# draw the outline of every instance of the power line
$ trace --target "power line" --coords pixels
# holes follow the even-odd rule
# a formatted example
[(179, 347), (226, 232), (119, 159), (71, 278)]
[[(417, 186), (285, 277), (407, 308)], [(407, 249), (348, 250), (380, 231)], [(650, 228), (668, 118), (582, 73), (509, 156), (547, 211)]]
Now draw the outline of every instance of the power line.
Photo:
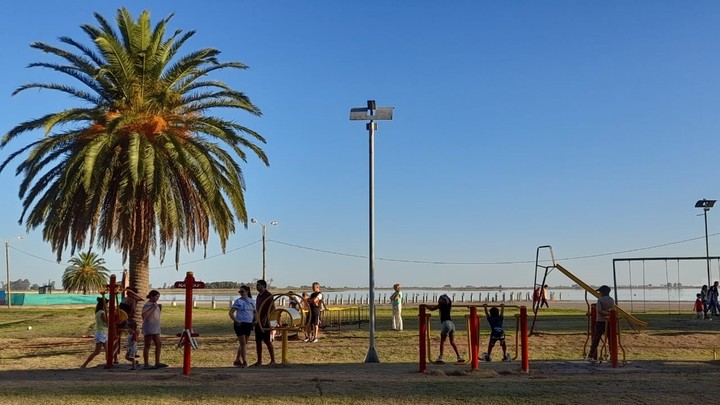
[[(429, 261), (421, 260), (376, 257), (375, 260), (402, 263), (440, 265), (477, 266), (504, 265), (509, 265), (532, 264), (534, 260), (495, 261), (493, 262), (462, 262), (433, 260)], [(645, 247), (610, 252), (560, 258), (557, 260), (564, 261), (578, 260), (585, 259), (610, 256), (654, 249), (669, 246), (681, 244), (706, 238), (703, 236), (692, 238)], [(271, 239), (267, 239), (267, 241), (299, 249), (339, 256), (363, 259), (368, 259), (368, 255), (362, 255), (328, 250), (300, 245)], [(178, 266), (185, 266), (209, 260), (218, 257), (223, 256), (236, 251), (241, 250), (261, 242), (261, 239), (254, 242), (213, 255), (199, 259), (180, 263)], [(65, 265), (56, 261), (43, 258), (34, 254), (24, 251), (13, 246), (9, 245), (13, 250), (44, 262), (65, 267)], [(148, 268), (151, 270), (176, 267), (174, 263), (170, 265), (152, 267)], [(720, 235), (720, 233), (715, 233), (708, 236), (715, 236)]]
[[(446, 265), (509, 265), (530, 264), (534, 263), (534, 260), (514, 261), (476, 262), (429, 261), (407, 259), (400, 259), (375, 257), (375, 259), (383, 261), (419, 264)], [(609, 256), (653, 249), (668, 246), (680, 244), (700, 239), (704, 239), (704, 236), (655, 245), (647, 247), (637, 248), (619, 251), (579, 256), (560, 258), (558, 260), (566, 261), (600, 257)], [(367, 259), (368, 256), (338, 252), (315, 248), (273, 240), (267, 240), (269, 241), (284, 245), (301, 249), (342, 256)], [(720, 235), (720, 233), (716, 233), (709, 236)]]

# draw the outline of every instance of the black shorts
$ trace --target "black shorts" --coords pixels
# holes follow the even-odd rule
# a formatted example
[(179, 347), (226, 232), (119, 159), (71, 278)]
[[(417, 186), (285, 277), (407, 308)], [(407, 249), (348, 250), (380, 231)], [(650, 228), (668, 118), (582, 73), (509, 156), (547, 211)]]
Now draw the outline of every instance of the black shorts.
[(320, 320), (321, 312), (321, 308), (318, 306), (314, 306), (316, 307), (311, 307), (311, 316), (310, 323), (313, 325), (318, 325)]
[(505, 339), (505, 334), (503, 329), (501, 328), (493, 328), (490, 335), (490, 341), (504, 341)]
[(270, 333), (271, 329), (270, 325), (265, 326), (262, 331), (259, 324), (255, 324), (255, 336), (256, 340), (260, 340), (261, 339), (263, 340), (270, 339)]
[(252, 323), (244, 322), (239, 323), (239, 324), (236, 322), (232, 324), (235, 332), (238, 337), (243, 336), (250, 336), (250, 332), (251, 332), (253, 328), (253, 324)]

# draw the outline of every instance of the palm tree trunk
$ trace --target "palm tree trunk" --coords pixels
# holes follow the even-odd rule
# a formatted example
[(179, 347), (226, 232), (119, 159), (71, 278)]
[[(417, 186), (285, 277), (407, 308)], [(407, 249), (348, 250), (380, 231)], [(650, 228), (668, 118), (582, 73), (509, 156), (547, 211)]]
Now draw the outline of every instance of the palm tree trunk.
[[(133, 245), (130, 250), (129, 255), (129, 264), (130, 286), (136, 288), (141, 297), (146, 297), (150, 291), (149, 270), (149, 259), (151, 242), (150, 235), (153, 231), (152, 227), (147, 226), (147, 224), (153, 224), (152, 216), (154, 215), (151, 202), (149, 200), (144, 186), (139, 188), (138, 195), (133, 209), (132, 222), (134, 226), (133, 233)], [(142, 322), (141, 312), (142, 305), (139, 303), (133, 318), (139, 327)]]
[[(150, 289), (149, 276), (149, 248), (136, 247), (130, 251), (129, 258), (130, 287), (137, 288), (139, 297), (146, 297)], [(133, 318), (138, 325), (142, 324), (141, 311), (143, 302), (139, 302)]]

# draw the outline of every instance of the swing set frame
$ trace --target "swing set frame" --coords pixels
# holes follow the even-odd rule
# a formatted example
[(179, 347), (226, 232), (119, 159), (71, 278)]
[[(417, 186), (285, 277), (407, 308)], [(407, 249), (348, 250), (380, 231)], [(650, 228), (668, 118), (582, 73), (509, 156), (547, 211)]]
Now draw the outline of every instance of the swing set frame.
[[(644, 262), (661, 261), (665, 261), (667, 266), (667, 262), (672, 261), (676, 261), (678, 264), (678, 278), (680, 273), (680, 262), (683, 261), (699, 261), (697, 260), (708, 261), (717, 260), (720, 265), (720, 256), (675, 256), (673, 257), (636, 257), (616, 258), (612, 260), (613, 268), (614, 298), (616, 303), (618, 303), (617, 275), (618, 271), (617, 264), (619, 262), (627, 262), (630, 267), (632, 262), (643, 262), (643, 277), (645, 271), (644, 266)], [(630, 302), (632, 307), (633, 302), (631, 298)], [(645, 288), (644, 282), (642, 287)], [(665, 281), (669, 283), (669, 280)], [(666, 272), (667, 274), (667, 267)]]

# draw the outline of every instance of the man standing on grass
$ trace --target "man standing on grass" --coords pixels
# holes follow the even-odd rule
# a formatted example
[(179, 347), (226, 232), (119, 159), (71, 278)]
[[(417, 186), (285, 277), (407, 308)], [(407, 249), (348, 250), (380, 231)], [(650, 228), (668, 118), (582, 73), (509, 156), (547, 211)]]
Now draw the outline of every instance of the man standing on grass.
[(600, 341), (605, 333), (606, 331), (606, 319), (609, 315), (609, 311), (615, 307), (613, 298), (609, 296), (611, 289), (608, 285), (604, 285), (596, 290), (600, 293), (596, 306), (596, 319), (590, 351), (588, 355), (588, 361), (594, 364), (598, 364), (598, 355), (597, 351)]
[(258, 293), (256, 300), (257, 320), (255, 327), (255, 333), (257, 360), (252, 366), (262, 366), (262, 345), (263, 341), (269, 350), (270, 360), (269, 366), (275, 364), (275, 359), (273, 343), (271, 339), (271, 328), (269, 316), (275, 309), (272, 295), (267, 289), (267, 285), (266, 281), (261, 279), (257, 281), (256, 286)]
[(310, 294), (308, 302), (310, 307), (310, 323), (311, 333), (309, 338), (305, 339), (305, 342), (309, 342), (318, 343), (319, 329), (322, 316), (322, 310), (325, 305), (323, 300), (323, 296), (320, 290), (320, 285), (317, 281), (312, 284), (313, 292)]

